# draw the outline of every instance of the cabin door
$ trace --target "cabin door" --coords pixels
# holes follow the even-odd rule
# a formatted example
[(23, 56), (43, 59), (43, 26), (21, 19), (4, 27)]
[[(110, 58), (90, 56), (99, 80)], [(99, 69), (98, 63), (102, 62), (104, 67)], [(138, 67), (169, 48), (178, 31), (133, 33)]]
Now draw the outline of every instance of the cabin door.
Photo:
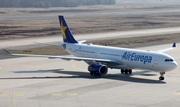
[(156, 55), (154, 60), (154, 64), (152, 65), (157, 66), (159, 65), (159, 58), (161, 58), (157, 55)]

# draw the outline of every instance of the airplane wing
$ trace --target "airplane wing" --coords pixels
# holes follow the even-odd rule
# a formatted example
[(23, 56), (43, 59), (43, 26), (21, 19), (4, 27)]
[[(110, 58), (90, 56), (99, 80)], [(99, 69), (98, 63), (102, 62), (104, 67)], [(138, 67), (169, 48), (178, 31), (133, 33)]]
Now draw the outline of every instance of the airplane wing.
[(161, 52), (162, 53), (173, 49), (176, 48), (176, 43), (173, 43), (172, 47), (160, 50), (157, 50), (157, 52)]
[(64, 56), (50, 55), (42, 55), (28, 54), (13, 54), (8, 51), (4, 49), (5, 52), (11, 55), (16, 56), (31, 57), (43, 57), (51, 59), (58, 59), (69, 60), (84, 61), (86, 62), (93, 61), (105, 63), (108, 63), (106, 64), (110, 63), (114, 65), (123, 65), (123, 63), (118, 61), (107, 59), (101, 59), (93, 58), (79, 57), (70, 56), (68, 55)]

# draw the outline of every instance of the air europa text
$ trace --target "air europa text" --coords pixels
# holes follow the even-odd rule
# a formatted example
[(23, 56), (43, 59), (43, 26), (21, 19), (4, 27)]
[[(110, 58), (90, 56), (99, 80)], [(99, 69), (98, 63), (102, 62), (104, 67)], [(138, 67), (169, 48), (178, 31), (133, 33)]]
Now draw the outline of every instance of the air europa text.
[(141, 62), (145, 64), (147, 63), (151, 63), (152, 59), (152, 56), (141, 55), (135, 54), (137, 53), (125, 52), (122, 57), (122, 59), (132, 61)]

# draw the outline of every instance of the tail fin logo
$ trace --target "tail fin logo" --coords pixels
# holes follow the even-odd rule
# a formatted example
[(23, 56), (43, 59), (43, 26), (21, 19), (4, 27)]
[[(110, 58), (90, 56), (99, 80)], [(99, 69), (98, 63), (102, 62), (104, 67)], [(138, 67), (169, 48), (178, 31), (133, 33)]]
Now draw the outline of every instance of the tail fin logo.
[(70, 30), (63, 16), (57, 16), (59, 17), (60, 29), (63, 37), (63, 41), (69, 43), (79, 43), (74, 39), (73, 35), (72, 35)]
[(66, 25), (65, 27), (62, 20), (60, 20), (60, 26), (61, 32), (63, 36), (64, 39), (66, 39), (66, 35), (65, 30), (67, 29)]

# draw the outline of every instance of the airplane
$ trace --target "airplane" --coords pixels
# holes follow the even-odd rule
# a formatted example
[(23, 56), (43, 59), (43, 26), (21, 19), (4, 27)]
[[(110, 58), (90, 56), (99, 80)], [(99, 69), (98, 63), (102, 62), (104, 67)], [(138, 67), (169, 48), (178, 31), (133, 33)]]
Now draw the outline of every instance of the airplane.
[(170, 71), (176, 68), (178, 65), (174, 58), (169, 55), (164, 53), (165, 52), (173, 49), (176, 47), (176, 43), (173, 43), (172, 47), (160, 50), (155, 51), (143, 50), (134, 49), (126, 48), (122, 48), (106, 46), (94, 45), (90, 43), (88, 44), (83, 43), (86, 41), (76, 41), (71, 32), (68, 26), (64, 17), (65, 16), (58, 16), (59, 18), (60, 28), (63, 38), (63, 42), (62, 42), (57, 46), (62, 46), (65, 50), (73, 56), (60, 56), (44, 55), (24, 54), (9, 54), (19, 56), (40, 57), (45, 57), (50, 59), (54, 59), (58, 58), (66, 60), (68, 60), (85, 61), (88, 65), (88, 70), (90, 73), (90, 75), (99, 76), (105, 76), (108, 72), (108, 68), (115, 69), (120, 69), (121, 74), (132, 74), (132, 69), (139, 69), (151, 71), (159, 72), (160, 74), (159, 80), (164, 80), (164, 76), (165, 72)]

